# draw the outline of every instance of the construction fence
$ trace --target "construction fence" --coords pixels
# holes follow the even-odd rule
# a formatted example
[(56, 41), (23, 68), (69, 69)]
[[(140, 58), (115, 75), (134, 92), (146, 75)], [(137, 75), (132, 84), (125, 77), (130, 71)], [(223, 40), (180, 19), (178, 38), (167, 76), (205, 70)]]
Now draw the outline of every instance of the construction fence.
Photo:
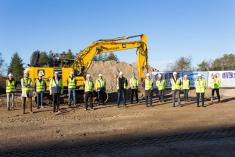
[[(234, 88), (235, 86), (235, 70), (231, 70), (233, 71), (182, 71), (178, 72), (178, 77), (181, 79), (183, 79), (183, 76), (186, 75), (187, 75), (190, 81), (190, 87), (194, 87), (194, 83), (197, 78), (198, 74), (200, 73), (206, 81), (208, 88), (209, 86), (209, 82), (211, 78), (212, 75), (214, 74), (218, 75), (221, 80), (221, 87), (226, 88)], [(167, 84), (167, 88), (170, 88), (170, 80), (172, 77), (173, 72), (169, 71), (163, 71), (161, 72), (152, 72), (153, 79), (156, 80), (159, 73), (166, 79)]]

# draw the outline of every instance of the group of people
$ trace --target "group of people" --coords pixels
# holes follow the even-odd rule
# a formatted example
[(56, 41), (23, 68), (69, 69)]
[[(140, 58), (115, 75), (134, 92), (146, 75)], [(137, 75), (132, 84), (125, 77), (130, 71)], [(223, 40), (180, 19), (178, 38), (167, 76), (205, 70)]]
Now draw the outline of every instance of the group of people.
[[(29, 105), (30, 113), (33, 113), (32, 98), (36, 93), (36, 101), (38, 109), (43, 108), (44, 96), (47, 89), (46, 81), (43, 78), (43, 73), (39, 71), (38, 77), (33, 85), (33, 80), (29, 77), (29, 73), (26, 69), (24, 72), (24, 76), (21, 80), (22, 96), (21, 94), (22, 106), (22, 110), (24, 115), (25, 113), (27, 103)], [(85, 110), (88, 110), (88, 106), (93, 110), (93, 91), (97, 91), (98, 97), (98, 104), (105, 104), (106, 80), (104, 79), (102, 74), (99, 74), (94, 84), (90, 74), (86, 74), (86, 79), (84, 83), (84, 90)], [(130, 86), (130, 101), (132, 105), (135, 96), (136, 103), (139, 103), (138, 93), (139, 89), (139, 82), (137, 77), (133, 74), (129, 81), (123, 76), (123, 72), (120, 72), (116, 81), (117, 93), (117, 106), (120, 107), (121, 100), (126, 108), (126, 96), (129, 82)], [(152, 106), (152, 99), (154, 91), (154, 84), (156, 85), (160, 103), (165, 101), (166, 81), (161, 73), (157, 75), (157, 81), (154, 81), (148, 72), (143, 83), (145, 91), (145, 103), (146, 107)], [(190, 82), (187, 75), (184, 76), (183, 79), (177, 76), (177, 72), (173, 72), (172, 78), (170, 80), (172, 95), (172, 104), (175, 108), (177, 100), (179, 106), (183, 106), (181, 104), (180, 94), (182, 90), (184, 94), (184, 101), (188, 101), (188, 95), (190, 88)], [(53, 112), (60, 112), (60, 97), (63, 92), (63, 82), (61, 76), (58, 72), (55, 72), (53, 78), (50, 79), (49, 88), (50, 95), (52, 96)], [(16, 82), (12, 74), (9, 74), (6, 83), (7, 105), (7, 110), (14, 110), (14, 94), (16, 91)], [(198, 74), (198, 77), (195, 81), (196, 101), (198, 108), (201, 100), (201, 106), (204, 106), (204, 101), (206, 86), (206, 82), (202, 75), (203, 74)], [(71, 72), (67, 81), (68, 89), (68, 102), (69, 106), (73, 105), (76, 106), (77, 97), (76, 94), (76, 79), (73, 72)], [(220, 102), (220, 95), (219, 90), (221, 82), (217, 75), (213, 75), (210, 81), (210, 86), (212, 90), (211, 97), (212, 103), (214, 98), (214, 93), (216, 92), (218, 98), (218, 102)]]

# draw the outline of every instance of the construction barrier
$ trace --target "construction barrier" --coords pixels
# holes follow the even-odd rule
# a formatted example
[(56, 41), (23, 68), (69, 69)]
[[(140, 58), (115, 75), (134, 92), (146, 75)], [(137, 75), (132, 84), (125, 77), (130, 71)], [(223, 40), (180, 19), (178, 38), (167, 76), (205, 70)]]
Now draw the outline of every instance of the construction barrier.
[[(182, 71), (180, 72), (176, 72), (179, 74), (177, 74), (180, 79), (183, 79), (183, 76), (186, 75), (187, 75), (189, 80), (190, 80), (190, 87), (194, 87), (195, 81), (196, 80), (199, 73), (202, 74), (203, 77), (206, 81), (207, 87), (209, 87), (209, 82), (211, 78), (212, 74), (217, 74), (221, 80), (221, 87), (232, 88), (234, 88), (235, 86), (235, 71)], [(160, 73), (165, 79), (167, 84), (167, 88), (170, 88), (170, 80), (172, 76), (173, 72), (167, 71), (160, 71), (162, 72), (153, 72), (152, 75), (154, 80), (157, 80), (157, 75)]]

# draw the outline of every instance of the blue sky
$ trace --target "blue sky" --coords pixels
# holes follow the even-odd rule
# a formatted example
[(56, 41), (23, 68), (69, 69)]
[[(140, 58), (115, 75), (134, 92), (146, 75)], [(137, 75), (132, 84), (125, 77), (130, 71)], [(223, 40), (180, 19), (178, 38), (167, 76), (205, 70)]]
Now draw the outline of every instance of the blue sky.
[[(106, 0), (0, 0), (0, 51), (3, 55), (3, 59), (8, 63), (13, 53), (17, 51), (23, 59), (28, 64), (31, 53), (37, 49), (45, 51), (52, 50), (58, 52), (65, 50), (70, 49), (74, 52), (78, 52), (86, 47), (93, 41), (104, 38), (112, 38), (127, 35), (146, 34), (148, 37), (148, 42), (150, 61), (151, 65), (161, 70), (167, 69), (169, 64), (173, 62), (180, 56), (191, 56), (194, 67), (204, 59), (212, 59), (220, 56), (225, 53), (235, 53), (235, 0), (120, 0), (116, 1)], [(116, 53), (121, 60), (131, 63), (136, 61), (135, 50)]]

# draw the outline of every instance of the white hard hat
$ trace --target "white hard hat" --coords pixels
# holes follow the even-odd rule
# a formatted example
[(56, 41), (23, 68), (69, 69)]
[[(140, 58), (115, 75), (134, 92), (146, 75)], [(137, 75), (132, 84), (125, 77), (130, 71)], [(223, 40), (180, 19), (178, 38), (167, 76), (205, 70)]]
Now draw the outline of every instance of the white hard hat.
[(183, 76), (186, 78), (189, 76), (185, 75)]
[(146, 77), (149, 77), (151, 75), (148, 73), (147, 72)]
[(14, 74), (10, 73), (9, 72), (8, 77), (13, 77), (13, 75)]
[(90, 77), (92, 75), (88, 74), (87, 73), (86, 77)]
[(202, 74), (200, 73), (199, 72), (198, 77), (202, 77)]
[(162, 76), (159, 72), (158, 77), (162, 77)]
[(173, 72), (173, 75), (177, 75), (177, 72)]
[(28, 74), (29, 73), (28, 69), (25, 69), (24, 72), (24, 74)]
[(70, 74), (74, 74), (73, 70), (72, 72), (71, 70)]
[(104, 75), (100, 74), (97, 76), (101, 77)]
[(120, 70), (119, 75), (119, 76), (123, 75), (123, 74)]
[(41, 77), (43, 76), (42, 72), (39, 72), (38, 76)]
[(55, 70), (54, 74), (58, 74), (57, 70), (56, 72)]

